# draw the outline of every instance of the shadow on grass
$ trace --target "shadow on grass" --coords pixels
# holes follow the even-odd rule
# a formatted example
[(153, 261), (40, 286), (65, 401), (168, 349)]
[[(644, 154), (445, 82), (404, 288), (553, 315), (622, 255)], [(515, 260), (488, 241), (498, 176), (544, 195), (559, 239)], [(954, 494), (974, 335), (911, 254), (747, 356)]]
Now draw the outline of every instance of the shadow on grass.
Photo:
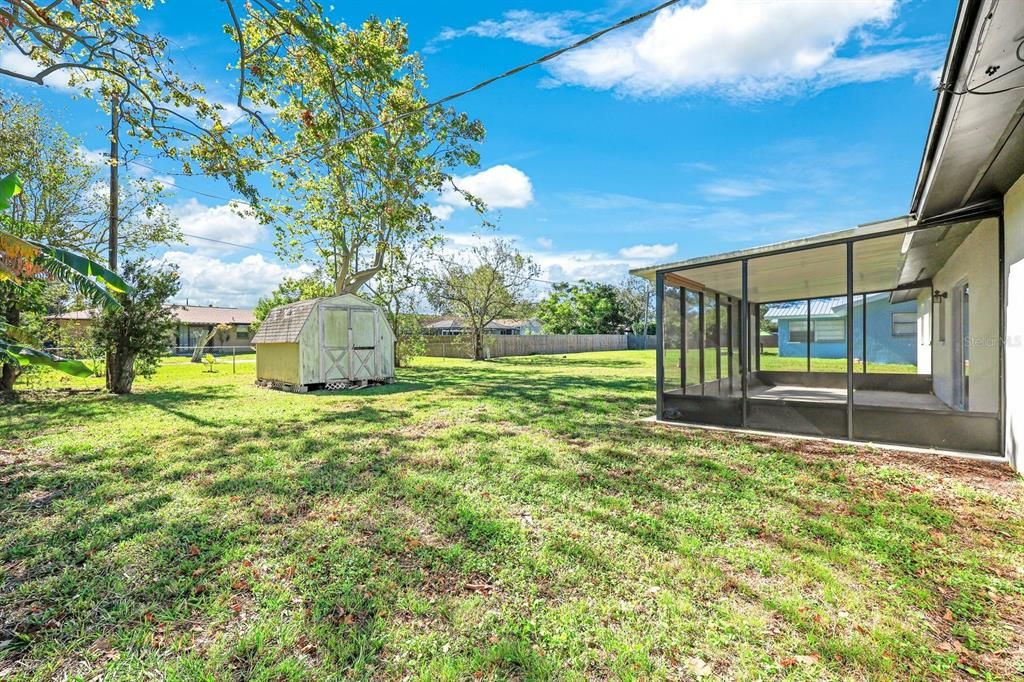
[[(131, 419), (152, 408), (176, 424), (131, 440), (111, 430), (107, 443), (49, 455), (24, 454), (4, 462), (0, 501), (6, 511), (0, 547), (0, 639), (17, 643), (0, 654), (27, 669), (96, 650), (91, 671), (102, 671), (106, 646), (136, 661), (158, 649), (168, 678), (188, 664), (193, 677), (286, 678), (299, 653), (312, 668), (364, 677), (401, 672), (386, 667), (404, 645), (395, 632), (430, 632), (434, 640), (421, 640), (427, 671), (466, 679), (482, 668), (497, 677), (554, 678), (559, 670), (533, 649), (542, 639), (523, 608), (534, 608), (539, 594), (551, 596), (551, 609), (573, 596), (552, 582), (549, 554), (587, 569), (579, 590), (634, 583), (617, 555), (640, 554), (650, 566), (722, 560), (717, 554), (752, 542), (785, 558), (798, 550), (824, 563), (831, 557), (867, 556), (889, 578), (935, 587), (915, 573), (931, 557), (922, 544), (942, 517), (929, 517), (927, 500), (912, 509), (884, 496), (868, 498), (859, 481), (837, 476), (836, 466), (718, 437), (636, 425), (630, 415), (652, 401), (651, 379), (504, 373), (476, 367), (403, 369), (400, 383), (356, 392), (288, 396), (289, 411), (229, 422), (200, 416), (209, 408), (247, 399), (238, 385), (151, 390), (126, 398), (26, 401), (16, 410), (13, 431), (55, 429), (86, 421)], [(416, 417), (429, 416), (445, 401), (486, 406), (479, 414), (463, 410), (458, 420), (439, 412), (433, 430), (419, 430)], [(834, 518), (800, 499), (810, 492), (819, 500), (862, 505), (850, 517)], [(477, 607), (499, 615), (488, 629), (461, 628), (457, 618)], [(863, 642), (837, 653), (866, 667), (880, 650)], [(794, 612), (787, 626), (807, 636), (823, 636), (814, 620)], [(771, 593), (744, 596), (775, 613)], [(693, 558), (678, 552), (683, 542), (699, 550)], [(444, 653), (435, 644), (448, 637), (454, 646)], [(524, 508), (541, 527), (522, 521)]]

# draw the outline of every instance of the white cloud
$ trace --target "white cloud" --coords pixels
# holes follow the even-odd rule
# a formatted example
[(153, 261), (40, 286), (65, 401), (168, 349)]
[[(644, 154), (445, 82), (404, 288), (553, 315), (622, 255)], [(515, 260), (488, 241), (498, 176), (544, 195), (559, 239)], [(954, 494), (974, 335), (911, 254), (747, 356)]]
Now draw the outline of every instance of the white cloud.
[(77, 155), (87, 164), (98, 168), (108, 164), (109, 152), (101, 149), (89, 149), (81, 145), (76, 148)]
[(571, 28), (572, 23), (586, 16), (579, 12), (568, 11), (549, 13), (540, 13), (528, 10), (512, 10), (504, 13), (500, 20), (485, 20), (463, 29), (445, 28), (433, 42), (446, 41), (466, 36), (490, 38), (505, 38), (532, 45), (547, 47), (561, 46), (572, 42), (580, 37)]
[[(36, 62), (31, 58), (23, 54), (13, 47), (9, 47), (0, 50), (0, 68), (20, 74), (33, 77), (45, 67)], [(52, 73), (44, 79), (45, 85), (63, 92), (77, 92), (77, 88), (70, 85), (70, 80), (75, 73), (69, 69), (61, 69)], [(22, 82), (28, 85), (34, 85), (29, 81), (7, 80), (8, 83)]]
[(439, 200), (440, 205), (432, 208), (436, 216), (443, 219), (450, 217), (453, 210), (469, 206), (468, 202), (456, 188), (467, 192), (484, 202), (489, 209), (500, 208), (524, 208), (533, 201), (533, 190), (531, 181), (523, 171), (506, 164), (501, 164), (468, 176), (452, 178), (453, 186), (442, 190)]
[(455, 210), (453, 206), (445, 204), (439, 204), (430, 207), (431, 212), (437, 220), (445, 221), (451, 217)]
[(938, 41), (889, 47), (878, 41), (869, 48), (883, 50), (869, 53), (864, 35), (891, 25), (900, 5), (899, 0), (852, 0), (841, 2), (793, 2), (789, 0), (710, 0), (663, 10), (642, 28), (612, 34), (580, 50), (566, 54), (549, 64), (550, 74), (560, 83), (612, 90), (630, 96), (668, 96), (688, 91), (706, 91), (737, 99), (778, 97), (806, 90), (818, 90), (847, 83), (879, 80), (929, 69), (942, 60), (942, 44)]
[(253, 246), (264, 240), (267, 231), (244, 206), (236, 202), (209, 207), (194, 199), (189, 199), (173, 209), (181, 230), (186, 236), (186, 243), (195, 248), (207, 252), (222, 252), (233, 251), (237, 247), (230, 245)]
[(701, 184), (698, 188), (707, 198), (715, 200), (725, 200), (749, 198), (762, 195), (775, 189), (772, 183), (762, 179), (721, 179)]
[(182, 286), (177, 298), (202, 305), (251, 306), (262, 296), (269, 294), (285, 277), (298, 277), (308, 274), (313, 270), (308, 264), (290, 267), (268, 260), (261, 254), (249, 255), (237, 262), (229, 262), (207, 255), (177, 251), (168, 251), (159, 258), (159, 262), (176, 264)]
[(619, 256), (632, 260), (664, 260), (674, 255), (678, 249), (678, 245), (674, 243), (672, 244), (649, 244), (651, 245), (640, 244), (623, 248), (619, 250)]
[(164, 189), (172, 189), (176, 188), (176, 181), (173, 176), (156, 174), (152, 176), (152, 180), (158, 182), (166, 188)]
[(551, 239), (544, 237), (537, 237), (536, 242), (544, 249), (551, 249), (553, 246), (553, 242)]
[[(619, 281), (633, 268), (649, 265), (653, 262), (670, 257), (676, 250), (676, 245), (634, 245), (621, 248), (617, 253), (600, 250), (580, 249), (558, 251), (546, 246), (542, 249), (533, 248), (518, 235), (502, 234), (483, 235), (466, 233), (447, 233), (444, 250), (448, 257), (457, 257), (459, 253), (480, 244), (499, 239), (511, 240), (520, 252), (531, 257), (541, 268), (540, 279), (553, 282), (585, 279), (611, 283)], [(538, 243), (545, 238), (538, 238)]]

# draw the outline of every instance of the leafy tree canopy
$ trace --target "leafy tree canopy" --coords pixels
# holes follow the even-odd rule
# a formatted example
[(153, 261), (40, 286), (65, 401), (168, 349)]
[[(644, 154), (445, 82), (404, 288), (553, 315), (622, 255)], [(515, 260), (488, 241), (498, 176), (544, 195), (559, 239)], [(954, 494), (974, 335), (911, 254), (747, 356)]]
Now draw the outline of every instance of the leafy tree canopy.
[[(484, 138), (483, 125), (450, 108), (426, 107), (426, 77), (418, 54), (409, 52), (406, 28), (401, 22), (370, 19), (358, 28), (332, 24), (324, 15), (301, 17), (303, 31), (282, 31), (262, 13), (255, 9), (239, 34), (246, 60), (238, 65), (246, 76), (246, 95), (256, 106), (274, 111), (279, 138), (272, 155), (286, 160), (272, 168), (272, 181), (282, 197), (262, 203), (258, 210), (265, 221), (275, 223), (276, 245), (282, 255), (315, 263), (331, 275), (336, 293), (355, 292), (385, 268), (390, 256), (410, 242), (428, 239), (438, 227), (429, 202), (434, 193), (450, 185), (451, 171), (480, 161), (474, 145)], [(482, 210), (482, 204), (470, 197), (471, 203)]]
[(142, 259), (133, 259), (124, 264), (123, 275), (132, 288), (127, 293), (117, 295), (120, 307), (104, 309), (91, 328), (95, 342), (107, 354), (107, 389), (115, 393), (130, 393), (136, 375), (150, 376), (156, 371), (161, 356), (166, 353), (177, 321), (168, 303), (180, 290), (180, 280), (172, 265), (155, 266)]
[(304, 277), (296, 278), (286, 278), (272, 291), (270, 295), (259, 299), (254, 309), (254, 321), (250, 328), (253, 333), (257, 330), (270, 311), (279, 306), (300, 301), (327, 296), (333, 294), (333, 284), (325, 278), (321, 272), (318, 271)]
[(564, 282), (555, 284), (548, 296), (541, 300), (537, 307), (537, 315), (542, 322), (547, 333), (558, 334), (600, 334), (621, 333), (627, 327), (628, 323), (618, 291), (613, 285), (584, 280), (574, 284)]
[(475, 359), (484, 360), (483, 336), (486, 326), (498, 318), (514, 316), (524, 306), (533, 282), (540, 273), (540, 268), (532, 259), (520, 253), (507, 240), (497, 240), (492, 243), (477, 245), (456, 259), (444, 259), (427, 284), (427, 298), (440, 312), (453, 314), (466, 321), (471, 330)]

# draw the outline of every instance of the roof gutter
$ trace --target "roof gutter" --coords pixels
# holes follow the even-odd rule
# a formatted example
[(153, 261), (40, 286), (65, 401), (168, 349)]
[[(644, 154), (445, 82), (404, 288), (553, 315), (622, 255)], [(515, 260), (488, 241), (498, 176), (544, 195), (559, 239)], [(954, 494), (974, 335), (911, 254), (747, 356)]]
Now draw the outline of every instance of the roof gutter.
[[(941, 134), (946, 126), (946, 121), (955, 95), (944, 87), (940, 87), (937, 94), (931, 122), (912, 198), (910, 211), (917, 218), (924, 198), (924, 193), (935, 162)], [(948, 87), (954, 85), (969, 50), (968, 41), (973, 32), (981, 5), (983, 0), (960, 0), (957, 16), (942, 74), (941, 84)]]

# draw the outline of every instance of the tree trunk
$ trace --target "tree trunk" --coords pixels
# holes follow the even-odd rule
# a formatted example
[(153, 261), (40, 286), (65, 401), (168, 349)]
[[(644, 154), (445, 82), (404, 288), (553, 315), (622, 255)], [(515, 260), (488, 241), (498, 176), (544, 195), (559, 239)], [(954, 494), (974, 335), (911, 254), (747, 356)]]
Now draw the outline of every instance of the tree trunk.
[(116, 394), (131, 394), (132, 388), (135, 376), (134, 367), (135, 354), (118, 351), (108, 354), (106, 372), (106, 386), (109, 391)]
[(480, 330), (474, 330), (474, 359), (479, 361), (484, 359), (484, 352), (483, 335)]
[[(14, 363), (4, 363), (0, 372), (0, 392), (10, 392), (14, 390), (14, 384), (17, 378), (20, 374), (20, 366)], [(6, 322), (12, 326), (18, 326), (20, 319), (20, 313), (11, 301), (9, 308), (3, 312), (3, 317)]]

